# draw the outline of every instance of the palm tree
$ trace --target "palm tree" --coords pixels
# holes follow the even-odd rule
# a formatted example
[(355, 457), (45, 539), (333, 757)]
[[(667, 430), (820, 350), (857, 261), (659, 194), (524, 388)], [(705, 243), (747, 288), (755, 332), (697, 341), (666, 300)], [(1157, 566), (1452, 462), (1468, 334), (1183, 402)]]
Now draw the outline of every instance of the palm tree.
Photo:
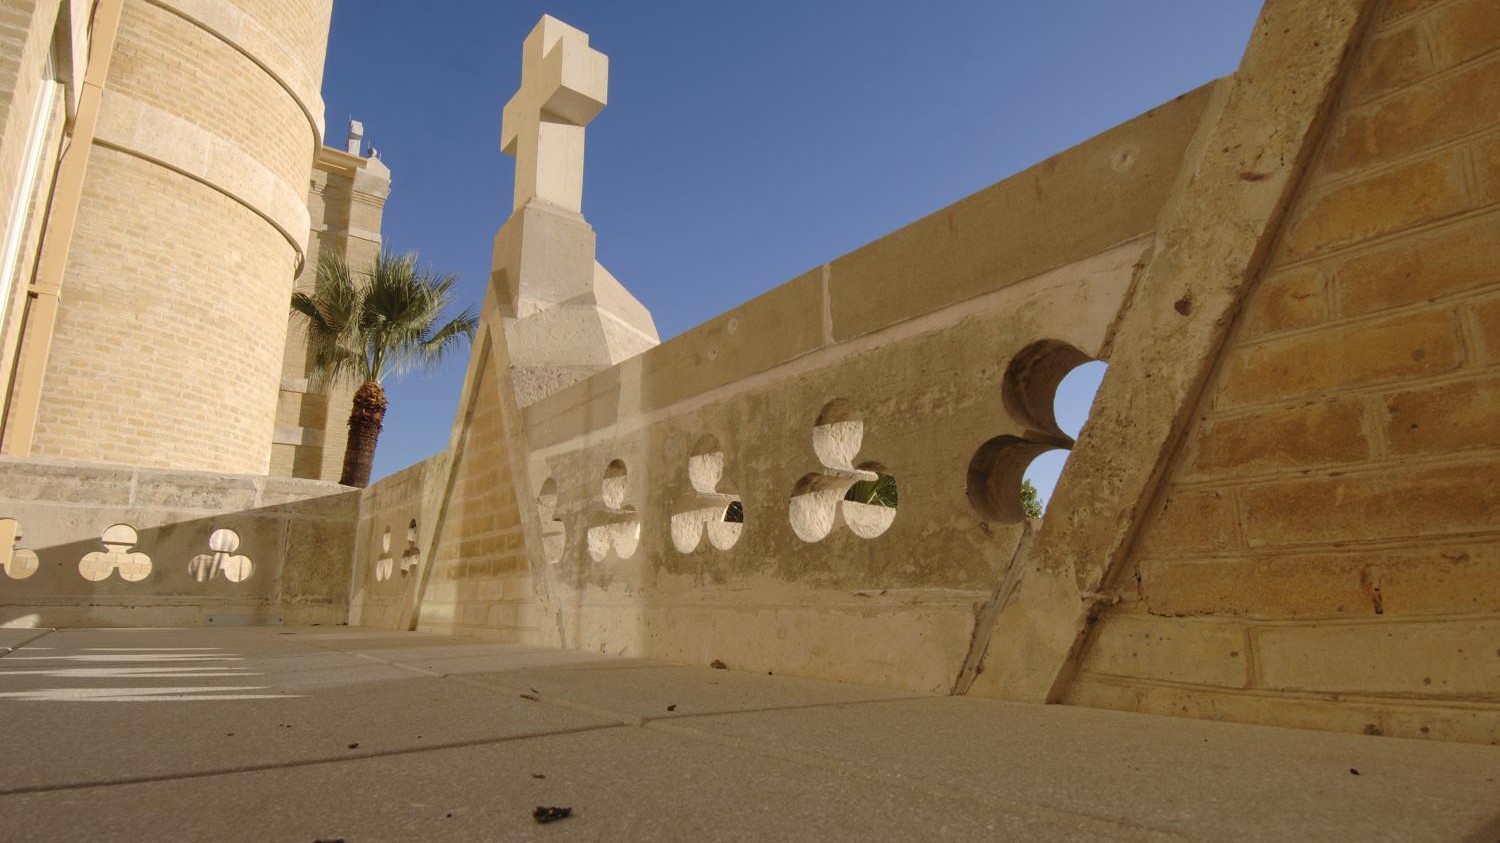
[(294, 292), (291, 299), (291, 313), (304, 317), (308, 339), (309, 360), (315, 384), (358, 383), (348, 424), (349, 431), (340, 484), (362, 487), (368, 485), (373, 459), (388, 403), (381, 382), (388, 376), (398, 376), (417, 366), (433, 369), (460, 344), (472, 340), (479, 322), (472, 307), (439, 326), (438, 319), (451, 303), (456, 275), (436, 275), (417, 266), (417, 255), (381, 252), (357, 282), (346, 261), (337, 253), (321, 252), (312, 293)]

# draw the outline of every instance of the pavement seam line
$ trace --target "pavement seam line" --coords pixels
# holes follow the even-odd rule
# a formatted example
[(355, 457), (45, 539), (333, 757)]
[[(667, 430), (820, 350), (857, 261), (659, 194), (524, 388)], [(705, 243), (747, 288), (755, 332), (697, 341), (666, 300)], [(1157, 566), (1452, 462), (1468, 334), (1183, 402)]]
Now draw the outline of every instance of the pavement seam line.
[(38, 633), (28, 638), (24, 639), (21, 643), (11, 647), (0, 648), (0, 659), (1, 659), (52, 633), (57, 630), (54, 628), (39, 628)]
[(286, 762), (247, 765), (238, 767), (189, 772), (130, 777), (119, 779), (69, 783), (57, 785), (39, 785), (0, 790), (0, 797), (174, 781), (336, 764), (434, 752), (502, 744), (511, 742), (621, 728), (627, 724), (605, 723), (524, 734), (450, 742), (422, 747), (410, 747), (382, 751)]
[[(308, 642), (299, 642), (308, 646), (331, 652), (340, 653), (386, 665), (410, 672), (485, 690), (503, 693), (514, 693), (530, 701), (616, 720), (625, 725), (641, 726), (659, 720), (670, 720), (744, 713), (755, 713), (885, 702), (937, 698), (930, 695), (916, 695), (886, 698), (779, 706), (685, 714), (672, 717), (652, 717), (613, 710), (546, 696), (527, 687), (484, 682), (456, 674), (446, 674), (412, 665), (385, 659), (365, 652), (336, 650)], [(668, 665), (670, 667), (691, 667), (691, 665)]]

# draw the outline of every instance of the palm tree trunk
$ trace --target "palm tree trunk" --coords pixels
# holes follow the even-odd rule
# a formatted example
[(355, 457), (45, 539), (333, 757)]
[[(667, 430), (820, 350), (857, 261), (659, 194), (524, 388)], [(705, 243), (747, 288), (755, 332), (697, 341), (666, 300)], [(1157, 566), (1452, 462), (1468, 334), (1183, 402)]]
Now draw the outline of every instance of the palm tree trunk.
[(387, 398), (381, 385), (374, 381), (368, 381), (360, 386), (354, 395), (352, 409), (348, 424), (349, 430), (340, 483), (351, 486), (364, 487), (368, 485), (378, 438), (382, 428), (387, 406)]

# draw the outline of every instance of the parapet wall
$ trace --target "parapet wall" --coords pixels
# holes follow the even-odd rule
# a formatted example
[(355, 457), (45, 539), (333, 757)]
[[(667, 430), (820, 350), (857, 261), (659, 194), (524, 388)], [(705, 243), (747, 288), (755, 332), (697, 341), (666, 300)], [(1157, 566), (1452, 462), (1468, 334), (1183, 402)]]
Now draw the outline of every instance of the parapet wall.
[[(1052, 388), (1068, 367), (1106, 356), (1110, 327), (1150, 246), (1150, 230), (1211, 94), (1205, 87), (807, 274), (656, 348), (519, 410), (502, 407), (505, 364), (496, 343), (500, 308), (487, 307), (452, 445), (453, 492), (445, 497), (441, 482), (420, 510), (410, 503), (417, 482), (407, 471), (375, 486), (372, 501), (409, 501), (377, 534), (414, 520), (442, 528), (417, 627), (696, 662), (720, 659), (737, 666), (941, 691), (952, 690), (973, 641), (976, 619), (1015, 556), (1023, 519), (994, 524), (977, 514), (969, 488), (997, 509), (1007, 482), (1018, 495), (1024, 463), (985, 445), (1012, 436), (1027, 454), (1067, 442), (1051, 421)], [(889, 512), (841, 498), (860, 468), (871, 464), (896, 478), (900, 502), (888, 531), (863, 539), (875, 526), (838, 526), (817, 542), (807, 521), (885, 519)], [(1002, 383), (1011, 364), (1038, 375), (1023, 407), (1007, 408)], [(365, 573), (364, 621), (392, 617), (374, 596), (398, 587)], [(831, 430), (858, 440), (847, 454), (817, 454), (815, 440)], [(731, 548), (719, 517), (737, 495), (744, 518)], [(691, 476), (705, 460), (721, 465), (722, 477), (706, 489)], [(625, 488), (619, 501), (605, 496), (604, 483)], [(539, 502), (541, 521), (522, 522)], [(705, 537), (691, 544), (695, 522)]]
[(346, 620), (359, 493), (338, 484), (280, 478), (166, 471), (32, 459), (0, 459), (0, 595), (0, 625), (38, 627), (340, 624)]
[[(1500, 7), (1482, 1), (1270, 0), (1239, 71), (809, 273), (654, 349), (518, 408), (498, 293), (490, 291), (449, 447), (442, 457), (378, 485), (366, 498), (360, 565), (374, 571), (372, 538), (417, 519), (420, 566), (403, 585), (364, 583), (364, 617), (391, 625), (951, 693), (1421, 738), (1500, 742), (1500, 562), (1496, 552), (1500, 451), (1500, 263)], [(1056, 428), (1051, 399), (1062, 374), (1088, 358), (1111, 363), (1077, 443)], [(1045, 519), (1025, 523), (1017, 499), (1022, 470), (1038, 452), (1073, 450)]]

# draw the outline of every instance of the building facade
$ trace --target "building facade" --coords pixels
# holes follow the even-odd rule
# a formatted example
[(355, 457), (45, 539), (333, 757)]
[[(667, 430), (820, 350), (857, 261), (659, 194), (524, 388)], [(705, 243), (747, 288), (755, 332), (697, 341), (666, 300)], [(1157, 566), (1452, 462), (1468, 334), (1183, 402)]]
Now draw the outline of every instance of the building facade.
[[(295, 278), (309, 276), (320, 242), (378, 243), (379, 206), (390, 181), (380, 165), (324, 145), (320, 89), (332, 0), (104, 0), (94, 3), (35, 0), (4, 5), (3, 116), (0, 143), (0, 197), (6, 197), (2, 262), (5, 309), (0, 359), (8, 378), (0, 454), (155, 467), (266, 475), (275, 460), (285, 474), (323, 475), (292, 467), (320, 430), (315, 423), (280, 425), (289, 297)], [(379, 198), (353, 213), (353, 195)], [(291, 413), (295, 422), (310, 403), (304, 398)], [(299, 427), (292, 443), (281, 427)]]

